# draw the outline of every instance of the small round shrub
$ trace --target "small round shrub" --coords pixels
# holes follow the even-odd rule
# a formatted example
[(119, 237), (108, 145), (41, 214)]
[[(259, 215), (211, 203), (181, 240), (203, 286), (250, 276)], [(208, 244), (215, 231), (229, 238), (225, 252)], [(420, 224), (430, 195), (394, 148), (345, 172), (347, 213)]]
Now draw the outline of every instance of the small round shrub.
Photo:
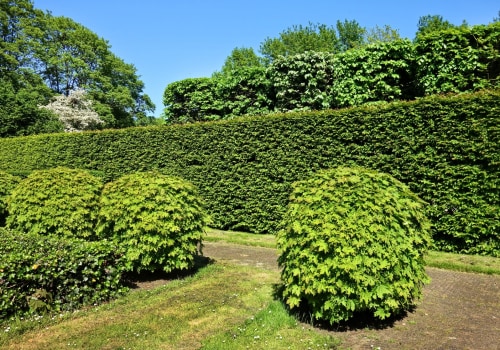
[(8, 214), (7, 209), (6, 199), (11, 193), (17, 185), (21, 180), (21, 178), (10, 174), (0, 170), (0, 227), (5, 225), (5, 221)]
[(129, 270), (140, 272), (141, 270), (152, 271), (162, 270), (166, 272), (191, 268), (194, 264), (194, 258), (198, 253), (203, 235), (208, 222), (208, 217), (203, 208), (201, 200), (192, 184), (179, 178), (171, 177), (155, 172), (141, 172), (123, 176), (115, 181), (106, 184), (102, 192), (97, 230), (98, 237), (113, 239), (124, 248)]
[(360, 168), (342, 168), (318, 172), (310, 179), (294, 183), (289, 204), (276, 240), (280, 251), (279, 263), (283, 269), (281, 295), (290, 309), (312, 314), (315, 319), (327, 321), (331, 324), (349, 320), (357, 313), (370, 314), (379, 320), (395, 315), (412, 307), (415, 300), (421, 297), (422, 286), (429, 281), (424, 269), (423, 256), (431, 244), (430, 225), (424, 214), (424, 203), (404, 185), (389, 175)]
[(21, 181), (11, 194), (7, 201), (7, 208), (9, 215), (6, 221), (7, 227), (27, 233), (32, 233), (45, 235), (70, 236), (91, 240), (95, 238), (94, 231), (97, 220), (99, 198), (103, 183), (97, 178), (82, 170), (60, 167), (52, 169), (33, 171), (30, 175)]

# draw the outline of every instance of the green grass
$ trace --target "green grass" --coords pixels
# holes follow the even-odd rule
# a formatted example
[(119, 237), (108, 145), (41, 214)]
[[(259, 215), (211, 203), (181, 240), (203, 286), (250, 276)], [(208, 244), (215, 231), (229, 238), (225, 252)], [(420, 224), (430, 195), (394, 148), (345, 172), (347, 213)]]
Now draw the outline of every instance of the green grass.
[[(434, 251), (430, 251), (426, 257), (425, 261), (427, 266), (432, 267), (465, 272), (491, 274), (500, 275), (500, 258), (485, 256), (469, 255), (457, 254)], [(212, 229), (207, 232), (206, 241), (223, 241), (228, 243), (275, 248), (276, 246), (275, 237), (272, 235), (265, 235), (216, 230)]]
[[(304, 341), (316, 344), (327, 344), (327, 348), (333, 348), (336, 342), (332, 338), (313, 329), (306, 331), (288, 315), (282, 305), (273, 300), (273, 285), (279, 281), (279, 272), (253, 267), (225, 264), (213, 264), (202, 268), (194, 276), (179, 280), (175, 280), (151, 290), (136, 290), (121, 298), (104, 305), (65, 315), (27, 320), (12, 320), (1, 325), (0, 330), (0, 349), (58, 349), (62, 348), (93, 349), (198, 349), (204, 344), (204, 349), (213, 349), (212, 344), (220, 338), (222, 346), (225, 339), (232, 339), (230, 334), (239, 328), (258, 327), (252, 322), (258, 322), (260, 328), (259, 337), (267, 342), (283, 334), (287, 340), (282, 342), (292, 349), (301, 349)], [(253, 347), (257, 338), (242, 334), (237, 343), (242, 348)], [(260, 315), (273, 311), (277, 317), (265, 320)], [(279, 319), (285, 319), (276, 324), (270, 324)], [(263, 321), (269, 327), (260, 327)]]
[(267, 307), (246, 321), (245, 323), (226, 332), (212, 337), (203, 342), (203, 347), (200, 349), (215, 350), (229, 350), (248, 349), (249, 347), (253, 349), (335, 349), (340, 343), (335, 338), (322, 334), (310, 326), (298, 323), (296, 319), (290, 315), (279, 301), (273, 301)]

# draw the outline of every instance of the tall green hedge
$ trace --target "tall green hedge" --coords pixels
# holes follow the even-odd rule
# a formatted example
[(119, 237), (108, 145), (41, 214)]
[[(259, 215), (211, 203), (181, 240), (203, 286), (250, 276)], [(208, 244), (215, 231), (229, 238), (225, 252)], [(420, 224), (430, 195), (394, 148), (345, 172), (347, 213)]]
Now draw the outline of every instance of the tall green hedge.
[(433, 235), (438, 248), (447, 251), (499, 255), (500, 211), (500, 90), (453, 96), (430, 97), (411, 102), (397, 102), (385, 105), (315, 112), (290, 113), (206, 123), (67, 134), (58, 134), (5, 139), (0, 139), (0, 170), (15, 172), (62, 166), (99, 170), (108, 181), (131, 172), (157, 169), (166, 174), (179, 176), (193, 182), (203, 197), (216, 227), (263, 233), (273, 233), (285, 210), (292, 182), (306, 178), (316, 170), (341, 166), (359, 166), (387, 173), (408, 185), (412, 191), (428, 203), (427, 213), (433, 224)]

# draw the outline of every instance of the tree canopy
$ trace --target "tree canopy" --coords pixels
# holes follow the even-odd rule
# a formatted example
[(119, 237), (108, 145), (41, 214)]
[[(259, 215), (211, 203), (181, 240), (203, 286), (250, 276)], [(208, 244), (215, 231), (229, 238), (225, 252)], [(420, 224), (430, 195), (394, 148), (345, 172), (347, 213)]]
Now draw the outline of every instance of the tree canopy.
[(0, 106), (11, 106), (0, 109), (0, 120), (3, 124), (10, 120), (9, 128), (1, 127), (0, 136), (11, 136), (59, 130), (61, 127), (42, 127), (46, 122), (50, 124), (58, 118), (41, 117), (48, 115), (46, 111), (37, 112), (30, 116), (25, 113), (16, 113), (8, 96), (16, 95), (27, 89), (32, 95), (30, 100), (17, 99), (18, 107), (24, 105), (33, 107), (33, 100), (38, 105), (46, 105), (54, 94), (68, 96), (73, 91), (83, 88), (94, 103), (94, 109), (105, 123), (105, 127), (125, 127), (142, 123), (149, 118), (147, 114), (154, 111), (154, 106), (149, 97), (143, 93), (144, 84), (139, 78), (134, 66), (125, 62), (112, 53), (109, 43), (87, 28), (69, 18), (54, 16), (49, 12), (45, 13), (35, 8), (32, 0), (0, 0), (0, 77), (3, 90), (0, 94)]

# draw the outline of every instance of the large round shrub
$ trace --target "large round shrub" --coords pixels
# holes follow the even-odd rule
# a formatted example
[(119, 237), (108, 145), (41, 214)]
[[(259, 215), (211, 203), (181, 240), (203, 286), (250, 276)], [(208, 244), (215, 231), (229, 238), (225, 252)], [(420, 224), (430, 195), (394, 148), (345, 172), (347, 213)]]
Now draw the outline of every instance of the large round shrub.
[(195, 257), (199, 249), (205, 228), (208, 223), (208, 217), (203, 208), (201, 200), (192, 184), (182, 179), (171, 177), (155, 172), (144, 172), (127, 175), (105, 185), (102, 194), (101, 199), (97, 232), (100, 237), (114, 239), (125, 249), (129, 269), (138, 272), (142, 270), (152, 271), (161, 270), (168, 272), (177, 269), (187, 269), (193, 266)]
[(7, 209), (6, 199), (14, 189), (21, 180), (21, 178), (12, 175), (3, 171), (0, 171), (0, 227), (5, 225), (5, 219), (8, 214)]
[(60, 236), (72, 236), (90, 240), (94, 238), (94, 231), (97, 220), (99, 197), (103, 184), (98, 178), (83, 170), (60, 167), (46, 170), (36, 170), (20, 182), (7, 200), (7, 209), (9, 213), (6, 223), (9, 228), (16, 229), (26, 233), (47, 234), (54, 234)]
[(277, 240), (280, 253), (279, 261), (282, 268), (282, 297), (291, 309), (306, 310), (312, 313), (314, 318), (328, 321), (332, 324), (350, 319), (357, 312), (370, 313), (377, 318), (383, 319), (410, 308), (421, 295), (422, 287), (428, 280), (424, 267), (423, 255), (430, 246), (430, 224), (423, 213), (424, 203), (404, 185), (389, 175), (359, 168), (338, 168), (317, 173), (310, 179), (295, 183)]

